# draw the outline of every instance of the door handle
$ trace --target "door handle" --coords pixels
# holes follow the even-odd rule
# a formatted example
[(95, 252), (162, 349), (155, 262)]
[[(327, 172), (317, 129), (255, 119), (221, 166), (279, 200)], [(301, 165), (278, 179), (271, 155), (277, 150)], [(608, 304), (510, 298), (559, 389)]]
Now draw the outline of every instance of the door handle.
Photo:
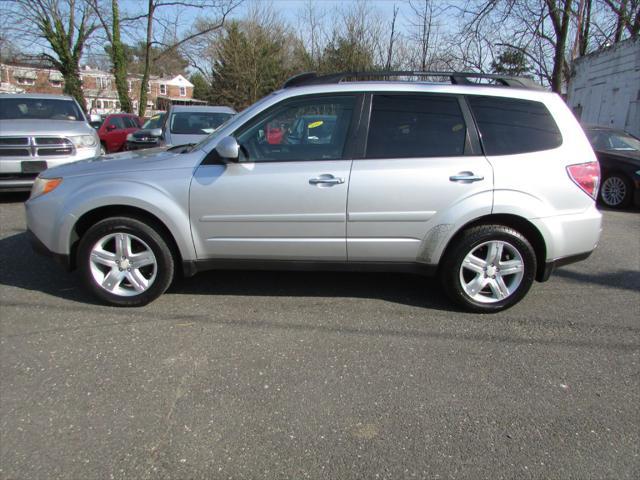
[(344, 184), (344, 178), (335, 177), (330, 174), (323, 174), (319, 176), (309, 179), (309, 184), (314, 185), (331, 185)]
[(459, 174), (451, 176), (450, 175), (449, 180), (453, 182), (457, 182), (470, 183), (484, 180), (484, 176), (476, 175), (473, 172), (467, 171), (457, 173)]

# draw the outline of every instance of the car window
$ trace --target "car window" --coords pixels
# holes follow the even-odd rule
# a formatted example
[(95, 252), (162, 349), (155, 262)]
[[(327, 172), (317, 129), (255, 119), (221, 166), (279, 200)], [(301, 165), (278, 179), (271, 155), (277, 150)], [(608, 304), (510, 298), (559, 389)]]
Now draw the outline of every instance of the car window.
[(277, 161), (333, 160), (342, 159), (347, 135), (351, 121), (355, 100), (353, 95), (330, 97), (309, 97), (287, 101), (273, 107), (255, 121), (243, 127), (235, 135), (246, 157), (241, 160), (250, 162)]
[(602, 151), (640, 151), (640, 140), (624, 132), (601, 130), (593, 130), (587, 131), (587, 135), (594, 149)]
[(171, 116), (170, 127), (171, 133), (178, 134), (207, 135), (214, 131), (229, 118), (233, 115), (229, 113), (213, 112), (176, 112)]
[(111, 126), (115, 126), (117, 130), (118, 129), (124, 129), (125, 125), (122, 117), (113, 117), (109, 119), (109, 121), (108, 125)]
[(66, 99), (48, 99), (26, 98), (0, 98), (0, 119), (5, 120), (35, 119), (52, 120), (67, 120), (84, 121), (85, 119), (75, 101)]
[(468, 100), (478, 125), (485, 154), (490, 155), (508, 155), (546, 150), (558, 147), (562, 144), (562, 136), (552, 116), (543, 103), (525, 100), (495, 97), (477, 96), (469, 96)]
[(123, 117), (125, 128), (139, 128), (139, 125), (137, 121), (132, 117)]
[(145, 122), (142, 128), (146, 129), (150, 129), (161, 128), (164, 116), (164, 114), (159, 114), (153, 116), (148, 120)]
[(450, 96), (428, 95), (387, 95), (379, 94), (374, 96), (366, 152), (366, 158), (400, 158), (454, 156), (463, 155), (466, 135), (466, 127), (457, 98)]

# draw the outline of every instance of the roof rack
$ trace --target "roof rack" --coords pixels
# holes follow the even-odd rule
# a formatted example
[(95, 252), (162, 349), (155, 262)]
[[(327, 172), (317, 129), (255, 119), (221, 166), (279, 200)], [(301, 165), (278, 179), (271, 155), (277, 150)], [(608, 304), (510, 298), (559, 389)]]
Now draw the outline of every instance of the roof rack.
[(494, 84), (476, 82), (469, 79), (484, 79), (493, 80), (497, 85), (515, 88), (536, 89), (545, 89), (529, 77), (508, 76), (497, 74), (487, 74), (472, 72), (454, 72), (420, 71), (352, 71), (323, 75), (319, 75), (315, 72), (307, 72), (296, 75), (290, 78), (284, 83), (283, 88), (338, 83), (351, 79), (361, 80), (366, 79), (375, 79), (395, 77), (448, 77), (451, 83), (455, 85), (489, 86)]

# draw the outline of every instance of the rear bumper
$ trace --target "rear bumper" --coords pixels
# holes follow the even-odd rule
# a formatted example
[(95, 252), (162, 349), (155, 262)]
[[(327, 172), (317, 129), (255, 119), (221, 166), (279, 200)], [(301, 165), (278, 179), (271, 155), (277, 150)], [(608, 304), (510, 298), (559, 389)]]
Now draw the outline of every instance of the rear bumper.
[(31, 230), (27, 229), (26, 232), (27, 237), (31, 245), (33, 250), (40, 255), (48, 257), (53, 259), (57, 263), (67, 270), (71, 270), (71, 264), (69, 255), (62, 254), (56, 253), (50, 250)]
[(560, 258), (555, 260), (546, 262), (543, 270), (538, 273), (536, 280), (543, 282), (547, 281), (555, 270), (560, 267), (587, 259), (593, 252), (594, 250), (578, 254)]

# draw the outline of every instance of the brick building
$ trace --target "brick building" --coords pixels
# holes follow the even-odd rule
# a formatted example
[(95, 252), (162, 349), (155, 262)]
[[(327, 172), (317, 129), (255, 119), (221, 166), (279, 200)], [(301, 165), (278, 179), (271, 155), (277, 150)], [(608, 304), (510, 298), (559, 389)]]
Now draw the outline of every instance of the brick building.
[[(32, 65), (4, 64), (0, 63), (0, 93), (38, 93), (63, 94), (64, 79), (58, 70)], [(87, 101), (87, 112), (93, 114), (106, 114), (120, 112), (120, 106), (115, 85), (115, 78), (111, 73), (88, 67), (84, 67), (80, 73), (85, 97)], [(148, 96), (145, 116), (149, 116), (156, 112), (166, 110), (170, 104), (202, 104), (206, 103), (193, 98), (193, 86), (182, 74), (167, 78), (151, 77), (148, 83)], [(137, 75), (129, 75), (128, 80), (129, 94), (133, 103), (134, 111), (138, 112), (138, 107), (141, 77)]]

